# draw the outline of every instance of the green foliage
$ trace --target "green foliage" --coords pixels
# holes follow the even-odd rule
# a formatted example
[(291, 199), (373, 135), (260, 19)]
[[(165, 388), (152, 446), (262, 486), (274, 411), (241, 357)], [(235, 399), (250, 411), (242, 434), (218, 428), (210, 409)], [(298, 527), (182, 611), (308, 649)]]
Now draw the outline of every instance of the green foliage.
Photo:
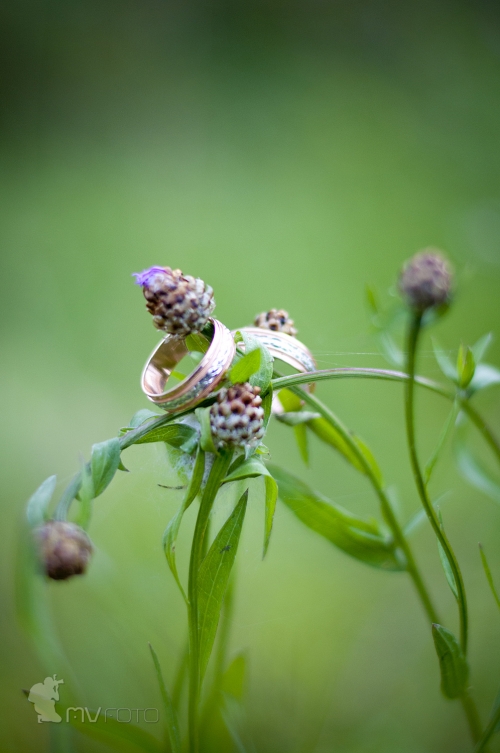
[(217, 535), (201, 565), (198, 576), (198, 625), (200, 664), (200, 676), (204, 676), (215, 638), (222, 605), (237, 550), (247, 504), (248, 491), (245, 491), (235, 508)]
[(469, 674), (469, 670), (467, 662), (454, 635), (449, 630), (438, 624), (432, 624), (432, 631), (434, 643), (439, 662), (441, 677), (441, 689), (444, 696), (450, 699), (458, 698), (465, 692)]
[(90, 464), (91, 466), (91, 473), (94, 490), (94, 498), (102, 494), (113, 478), (120, 462), (120, 456), (121, 448), (118, 438), (113, 438), (100, 443), (93, 445)]
[(197, 496), (201, 487), (205, 466), (205, 452), (199, 447), (196, 457), (191, 477), (182, 504), (177, 512), (167, 525), (163, 537), (163, 546), (168, 565), (185, 600), (186, 596), (178, 574), (176, 562), (176, 542), (183, 515)]
[(256, 348), (248, 352), (234, 364), (229, 373), (229, 377), (233, 384), (248, 382), (251, 376), (259, 370), (261, 363), (261, 349)]
[(338, 548), (358, 560), (377, 568), (394, 571), (403, 571), (406, 567), (393, 541), (386, 537), (377, 521), (372, 519), (368, 520), (354, 515), (344, 508), (334, 503), (310, 489), (306, 484), (287, 472), (273, 465), (269, 465), (271, 472), (278, 484), (278, 496), (307, 527), (324, 537)]
[(166, 687), (161, 668), (157, 655), (151, 644), (148, 644), (152, 657), (163, 703), (167, 729), (169, 737), (172, 753), (181, 753), (181, 744), (179, 726), (176, 710), (173, 705), (171, 697)]
[(473, 352), (470, 347), (461, 344), (459, 348), (457, 360), (457, 370), (458, 384), (462, 389), (466, 389), (472, 381), (475, 372), (476, 364)]
[(260, 387), (263, 396), (269, 388), (273, 373), (273, 359), (267, 348), (256, 338), (255, 338), (243, 331), (241, 333), (242, 340), (245, 344), (245, 352), (248, 357), (255, 350), (260, 350), (260, 364), (258, 369), (250, 376), (249, 381), (251, 385)]
[(48, 516), (47, 511), (55, 489), (57, 478), (53, 475), (46, 479), (38, 488), (30, 498), (27, 504), (26, 514), (29, 525), (33, 527), (43, 524)]
[[(456, 582), (449, 559), (439, 539), (437, 542), (439, 555), (442, 566), (449, 586), (456, 599), (460, 599)], [(444, 532), (444, 529), (440, 510), (439, 509), (438, 514), (439, 523), (442, 531)]]
[(494, 599), (500, 610), (500, 597), (495, 586), (492, 575), (482, 544), (479, 544), (479, 549), (482, 563), (485, 574), (491, 591)]
[(200, 447), (206, 452), (217, 454), (217, 450), (214, 443), (210, 423), (210, 407), (198, 408), (195, 410), (195, 414), (200, 424), (201, 435), (200, 438)]

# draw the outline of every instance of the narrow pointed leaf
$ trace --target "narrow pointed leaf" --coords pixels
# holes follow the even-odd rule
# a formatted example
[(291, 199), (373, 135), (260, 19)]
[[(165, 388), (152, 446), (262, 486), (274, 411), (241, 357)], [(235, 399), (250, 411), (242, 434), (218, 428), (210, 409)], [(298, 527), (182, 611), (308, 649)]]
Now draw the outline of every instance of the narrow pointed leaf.
[(137, 440), (134, 444), (139, 444), (159, 442), (166, 442), (172, 446), (178, 448), (182, 448), (193, 441), (196, 443), (198, 438), (196, 430), (192, 427), (181, 423), (173, 423), (153, 430), (143, 437)]
[(81, 476), (81, 485), (78, 493), (78, 497), (80, 504), (80, 510), (76, 522), (80, 526), (85, 530), (89, 527), (92, 511), (92, 502), (95, 496), (93, 480), (89, 464), (82, 463)]
[(81, 471), (78, 471), (73, 477), (63, 493), (54, 513), (54, 519), (62, 521), (66, 520), (68, 512), (72, 503), (79, 491), (82, 482)]
[(432, 630), (435, 647), (439, 662), (441, 677), (441, 689), (444, 696), (450, 699), (458, 698), (465, 691), (469, 673), (467, 662), (454, 635), (449, 630), (438, 624), (432, 624)]
[(335, 448), (350, 464), (360, 472), (364, 473), (364, 469), (356, 455), (351, 448), (345, 441), (340, 433), (328, 422), (323, 418), (314, 418), (308, 424), (309, 427), (319, 439)]
[(248, 491), (245, 491), (234, 510), (217, 535), (208, 553), (202, 563), (198, 575), (198, 623), (200, 666), (200, 673), (203, 678), (212, 651), (223, 601), (238, 546), (247, 504)]
[(347, 554), (369, 565), (386, 570), (400, 571), (405, 569), (405, 565), (393, 542), (384, 535), (377, 521), (358, 517), (312, 490), (303, 482), (282, 469), (272, 465), (268, 467), (278, 484), (278, 496), (306, 526), (322, 536)]
[(432, 340), (434, 354), (437, 362), (443, 374), (453, 382), (457, 382), (457, 374), (456, 369), (448, 354), (442, 349), (434, 337)]
[(248, 382), (251, 376), (257, 372), (261, 364), (261, 350), (256, 348), (245, 354), (231, 369), (229, 375), (232, 384)]
[(252, 351), (259, 349), (260, 353), (260, 365), (257, 371), (250, 376), (249, 381), (251, 385), (260, 387), (262, 394), (265, 394), (269, 387), (273, 372), (273, 359), (267, 348), (258, 340), (244, 332), (241, 332), (242, 338), (245, 344), (245, 352), (248, 356)]
[(178, 511), (169, 522), (165, 530), (163, 537), (163, 546), (168, 565), (185, 600), (186, 596), (179, 577), (176, 564), (176, 542), (183, 515), (196, 497), (201, 487), (204, 473), (205, 463), (205, 453), (199, 448), (196, 458), (191, 477), (182, 503)]
[(444, 425), (435, 448), (432, 454), (425, 465), (424, 474), (425, 483), (428, 484), (432, 475), (434, 469), (444, 447), (447, 439), (454, 425), (457, 415), (458, 408), (456, 404), (454, 404), (447, 420)]
[(265, 529), (264, 538), (263, 557), (265, 557), (267, 552), (271, 536), (275, 511), (278, 494), (278, 486), (274, 478), (270, 475), (264, 476), (266, 497), (265, 500)]
[(489, 332), (483, 336), (471, 347), (474, 357), (476, 364), (480, 364), (485, 355), (493, 340), (493, 333)]
[(262, 407), (264, 411), (264, 418), (263, 420), (264, 424), (264, 428), (266, 431), (272, 414), (272, 410), (273, 392), (272, 385), (270, 387), (262, 399)]
[(162, 698), (169, 737), (172, 753), (181, 753), (181, 744), (178, 719), (176, 711), (173, 705), (171, 697), (166, 687), (161, 668), (157, 655), (151, 644), (148, 644), (152, 657)]
[(142, 409), (136, 412), (130, 421), (129, 427), (136, 428), (140, 426), (145, 422), (150, 419), (157, 418), (161, 415), (148, 409)]
[(120, 462), (120, 456), (121, 448), (118, 438), (113, 438), (101, 443), (95, 444), (92, 449), (91, 460), (91, 471), (94, 488), (94, 497), (101, 495), (113, 478)]
[(359, 436), (355, 435), (354, 434), (354, 438), (357, 444), (371, 469), (373, 474), (378, 482), (379, 486), (383, 486), (383, 479), (381, 471), (370, 448), (368, 446)]
[(380, 313), (380, 307), (377, 292), (374, 286), (366, 283), (365, 288), (365, 295), (367, 303), (371, 313), (376, 316)]
[(500, 609), (500, 597), (496, 589), (488, 562), (482, 545), (479, 543), (479, 549), (482, 563), (483, 567), (489, 586), (494, 598), (497, 605)]
[(306, 426), (302, 423), (294, 426), (294, 433), (297, 445), (301, 456), (306, 466), (310, 465), (309, 464), (309, 457), (308, 438)]
[(301, 398), (296, 394), (287, 388), (283, 388), (278, 393), (278, 398), (286, 413), (296, 413), (301, 411), (303, 404)]
[(476, 365), (473, 353), (470, 347), (461, 344), (459, 348), (457, 360), (457, 366), (458, 384), (462, 389), (466, 389), (469, 385), (474, 375)]
[(246, 658), (244, 654), (239, 654), (234, 658), (225, 671), (222, 678), (221, 687), (222, 692), (230, 695), (236, 699), (241, 700), (243, 695), (247, 669), (246, 664)]
[[(447, 554), (439, 541), (437, 541), (440, 560), (449, 586), (457, 601), (459, 598), (458, 590), (456, 582)], [(441, 510), (438, 510), (438, 516), (441, 530), (444, 532)]]
[(496, 502), (500, 504), (500, 483), (495, 479), (491, 475), (474, 457), (471, 452), (459, 436), (457, 437), (454, 446), (454, 455), (459, 469), (463, 476), (475, 487), (480, 490)]
[(261, 476), (270, 476), (272, 475), (266, 466), (258, 456), (254, 455), (246, 460), (241, 456), (235, 460), (229, 469), (228, 474), (224, 479), (222, 483), (225, 484), (234, 481)]
[(472, 380), (469, 387), (470, 391), (474, 392), (492, 386), (500, 384), (500, 370), (490, 364), (482, 363), (477, 366)]
[(311, 411), (301, 410), (296, 410), (275, 415), (278, 421), (287, 425), (294, 427), (298, 425), (308, 423), (313, 420), (321, 418), (320, 414)]
[(400, 368), (404, 367), (405, 361), (405, 356), (392, 337), (386, 330), (379, 333), (379, 341), (382, 352), (388, 362)]
[(210, 423), (210, 407), (198, 408), (195, 410), (195, 414), (200, 424), (201, 433), (200, 440), (200, 447), (206, 452), (217, 454), (217, 451), (213, 439)]
[(47, 517), (47, 511), (55, 489), (57, 478), (53, 475), (46, 479), (38, 488), (30, 498), (27, 504), (26, 513), (29, 525), (33, 527), (43, 524)]

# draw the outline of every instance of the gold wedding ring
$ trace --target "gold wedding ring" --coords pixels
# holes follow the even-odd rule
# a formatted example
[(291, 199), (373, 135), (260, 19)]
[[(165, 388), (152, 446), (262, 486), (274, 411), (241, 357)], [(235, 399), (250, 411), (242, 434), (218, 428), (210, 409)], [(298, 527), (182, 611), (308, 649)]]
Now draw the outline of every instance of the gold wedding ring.
[(169, 390), (165, 391), (165, 386), (177, 364), (189, 353), (185, 337), (176, 335), (167, 335), (157, 347), (148, 360), (142, 374), (141, 386), (148, 399), (167, 412), (171, 412), (189, 408), (200, 402), (212, 392), (224, 377), (235, 355), (235, 343), (230, 331), (218, 320), (211, 318), (209, 322), (213, 328), (213, 335), (207, 350), (199, 364), (188, 376)]
[(240, 328), (238, 331), (244, 332), (260, 341), (269, 351), (273, 357), (291, 366), (299, 372), (304, 373), (315, 371), (317, 367), (315, 360), (308, 348), (295, 337), (281, 332), (277, 332), (258, 327), (249, 327)]

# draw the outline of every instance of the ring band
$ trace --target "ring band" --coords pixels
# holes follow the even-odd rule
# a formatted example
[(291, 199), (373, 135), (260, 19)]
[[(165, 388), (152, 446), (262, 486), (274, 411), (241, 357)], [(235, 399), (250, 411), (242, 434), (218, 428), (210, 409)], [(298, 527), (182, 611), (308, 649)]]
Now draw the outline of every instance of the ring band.
[(243, 327), (238, 331), (242, 331), (260, 340), (267, 348), (272, 356), (286, 363), (302, 373), (306, 373), (317, 369), (316, 363), (311, 353), (307, 347), (293, 336), (281, 332), (277, 332), (258, 327)]
[(157, 347), (148, 360), (141, 376), (141, 386), (148, 399), (166, 411), (171, 412), (192, 407), (210, 394), (224, 377), (235, 355), (235, 343), (230, 331), (218, 320), (210, 318), (209, 322), (213, 327), (213, 336), (207, 351), (198, 365), (186, 378), (169, 390), (165, 391), (165, 386), (175, 367), (189, 352), (184, 338), (176, 335), (167, 335)]

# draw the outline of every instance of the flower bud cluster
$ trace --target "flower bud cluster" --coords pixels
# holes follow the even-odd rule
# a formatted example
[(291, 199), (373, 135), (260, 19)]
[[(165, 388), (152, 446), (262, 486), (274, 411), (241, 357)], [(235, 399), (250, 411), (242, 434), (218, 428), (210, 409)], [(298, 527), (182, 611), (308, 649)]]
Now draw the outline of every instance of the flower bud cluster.
[(226, 447), (242, 447), (246, 445), (255, 445), (264, 436), (264, 412), (260, 395), (260, 388), (251, 386), (248, 382), (224, 388), (218, 393), (217, 400), (210, 408), (210, 426), (215, 446), (219, 449)]
[(35, 530), (41, 564), (48, 577), (55, 580), (63, 580), (75, 575), (83, 574), (85, 572), (93, 550), (92, 543), (83, 529), (73, 523), (61, 521), (49, 521)]
[(432, 249), (426, 249), (413, 256), (404, 266), (399, 279), (399, 289), (407, 304), (414, 310), (421, 313), (432, 307), (442, 305), (448, 301), (451, 294), (452, 276), (449, 264), (439, 251)]
[(270, 311), (261, 313), (257, 315), (254, 321), (255, 326), (277, 332), (281, 332), (296, 337), (297, 331), (294, 326), (294, 322), (289, 316), (287, 311), (280, 309), (271, 309)]

